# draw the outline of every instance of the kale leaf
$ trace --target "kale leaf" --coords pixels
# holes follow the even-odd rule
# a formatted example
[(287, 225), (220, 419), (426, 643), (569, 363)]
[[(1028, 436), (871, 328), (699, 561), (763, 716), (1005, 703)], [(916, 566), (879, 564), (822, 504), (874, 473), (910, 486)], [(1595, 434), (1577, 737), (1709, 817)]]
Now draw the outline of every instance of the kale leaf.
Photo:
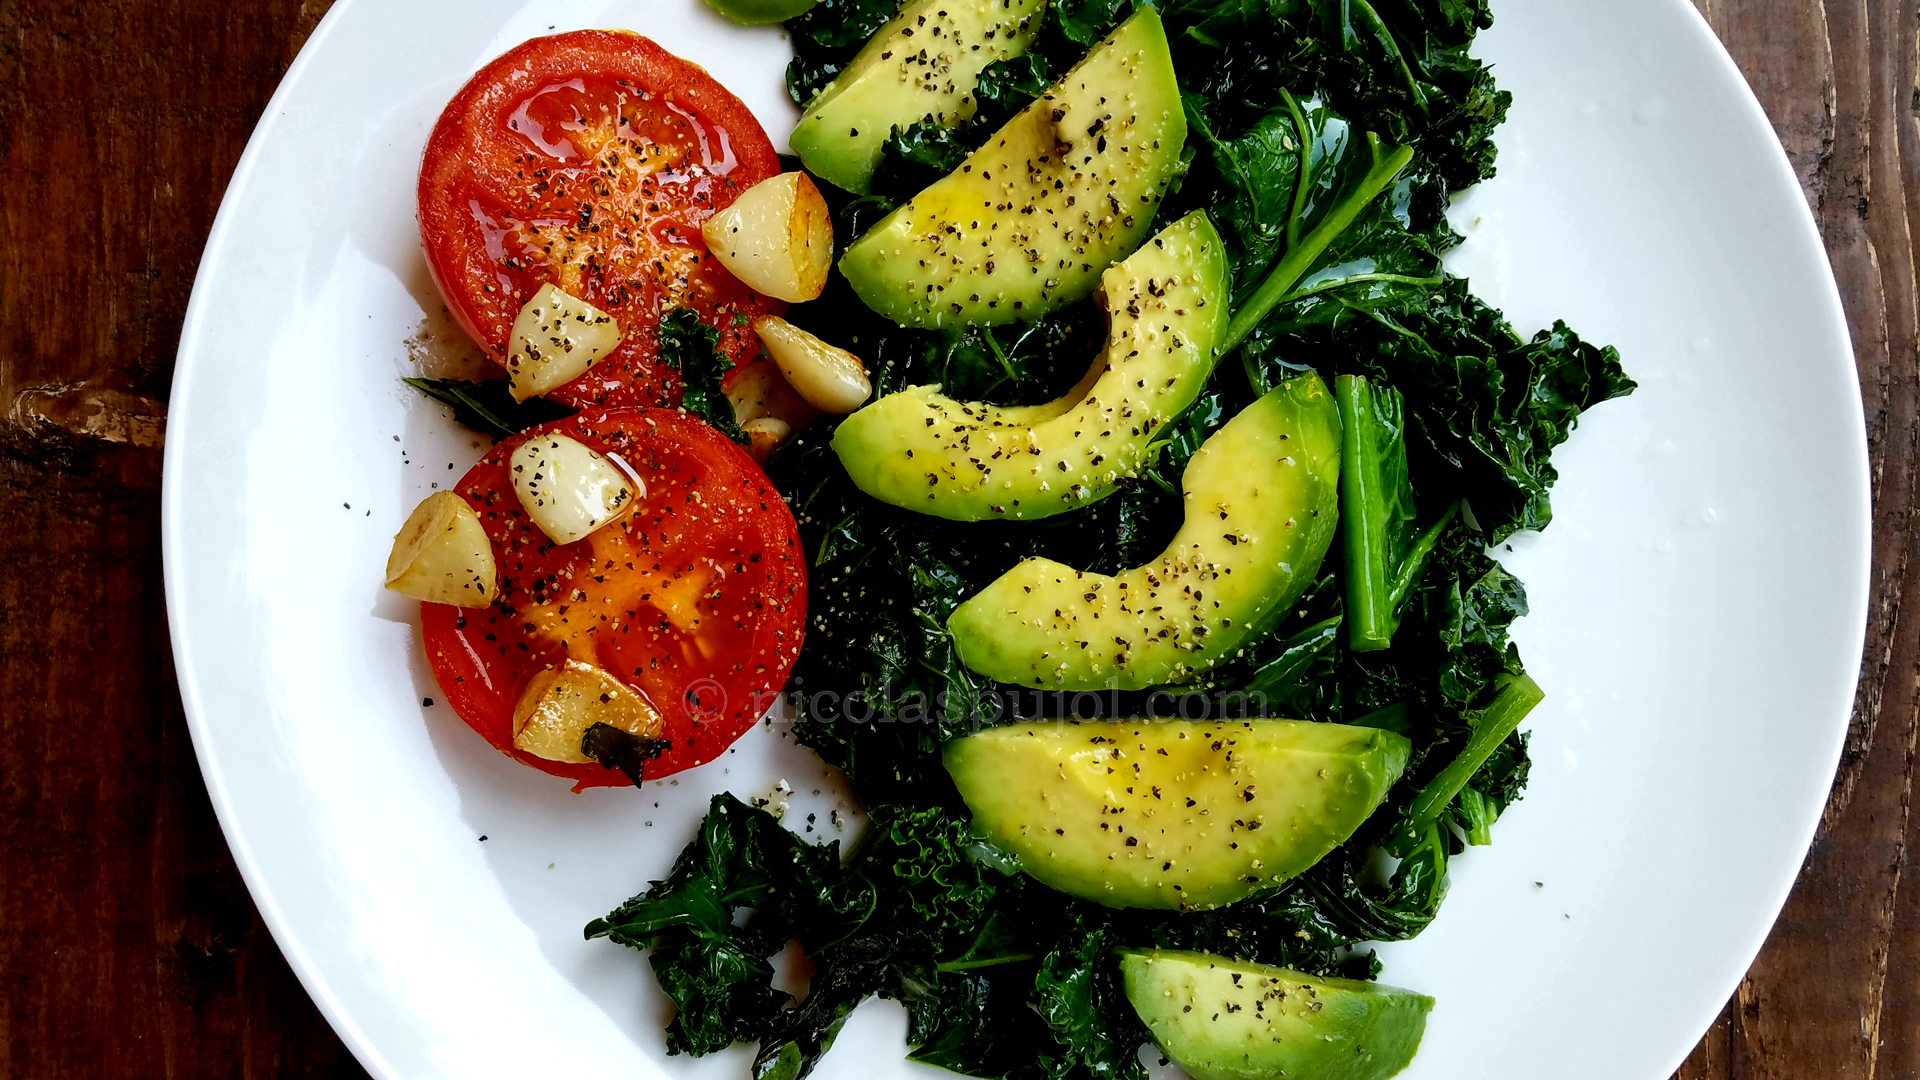
[(1103, 1080), (1145, 1080), (1146, 1073), (1137, 1056), (1138, 1048), (1148, 1040), (1148, 1033), (1125, 998), (1112, 953), (1121, 944), (1107, 928), (1098, 928), (1064, 941), (1042, 961), (1036, 980), (1036, 1007), (1057, 1038), (1092, 1075)]
[(929, 120), (921, 120), (905, 128), (894, 127), (882, 145), (881, 157), (871, 182), (872, 193), (897, 203), (904, 201), (961, 165), (972, 149), (955, 128)]
[[(767, 958), (784, 947), (798, 925), (831, 925), (839, 872), (838, 845), (814, 846), (798, 839), (766, 813), (749, 808), (725, 793), (714, 796), (697, 838), (680, 854), (667, 878), (584, 928), (587, 939), (606, 937), (618, 943), (649, 951), (658, 983), (679, 1009), (666, 1031), (669, 1053), (706, 1054), (745, 1039), (757, 1039), (775, 1018), (786, 996), (771, 988), (772, 968)], [(756, 908), (764, 917), (736, 927), (735, 908)]]
[[(1375, 978), (1381, 965), (1360, 943), (1413, 937), (1433, 921), (1446, 894), (1449, 859), (1480, 842), (1527, 783), (1526, 737), (1513, 728), (1536, 695), (1508, 631), (1527, 606), (1524, 588), (1488, 555), (1489, 544), (1550, 521), (1551, 456), (1586, 408), (1633, 390), (1615, 355), (1558, 324), (1528, 341), (1441, 267), (1458, 238), (1445, 221), (1450, 192), (1493, 174), (1495, 130), (1510, 102), (1468, 47), (1490, 19), (1486, 0), (1163, 0), (1190, 132), (1183, 177), (1158, 210), (1161, 222), (1204, 208), (1222, 232), (1233, 264), (1233, 363), (1221, 363), (1198, 402), (1159, 432), (1140, 473), (1094, 505), (1041, 522), (952, 524), (879, 503), (853, 486), (831, 448), (833, 420), (823, 420), (778, 451), (767, 468), (793, 507), (810, 564), (809, 642), (794, 669), (795, 736), (845, 773), (874, 818), (850, 862), (790, 836), (766, 815), (720, 799), (671, 876), (588, 929), (653, 952), (661, 984), (682, 1007), (669, 1046), (701, 1053), (740, 1039), (759, 1040), (755, 1080), (797, 1080), (812, 1069), (859, 1000), (878, 994), (905, 1004), (914, 1059), (977, 1076), (1029, 1080), (1138, 1076), (1145, 1033), (1117, 985), (1116, 947), (1199, 949), (1329, 975)], [(1270, 632), (1195, 685), (1161, 688), (1212, 716), (1267, 715), (1391, 728), (1414, 744), (1405, 778), (1355, 837), (1301, 876), (1269, 893), (1210, 912), (1120, 911), (1061, 896), (1018, 874), (967, 830), (965, 809), (939, 761), (942, 743), (990, 724), (1069, 712), (1063, 699), (993, 684), (961, 666), (944, 623), (957, 605), (1023, 558), (1046, 555), (1096, 573), (1147, 563), (1182, 524), (1181, 472), (1204, 440), (1271, 385), (1303, 370), (1362, 379), (1380, 408), (1369, 444), (1387, 491), (1369, 533), (1339, 537), (1366, 557), (1333, 558)], [(862, 356), (878, 394), (934, 383), (956, 398), (1019, 405), (1050, 400), (1074, 386), (1105, 342), (1104, 316), (1092, 300), (1030, 323), (947, 332), (900, 327), (867, 311), (837, 273), (820, 301), (792, 306), (787, 317)], [(959, 163), (1131, 11), (1135, 0), (1064, 0), (1049, 7), (1030, 52), (985, 69), (971, 122), (948, 127), (921, 121), (891, 131), (869, 197), (824, 189), (842, 245)], [(787, 83), (796, 101), (808, 102), (895, 11), (893, 0), (825, 0), (787, 26), (796, 48)], [(767, 986), (767, 958), (797, 936), (816, 970), (806, 999), (794, 1006)], [(1128, 715), (1154, 690), (1105, 699), (1102, 708)], [(1381, 851), (1400, 859), (1384, 884), (1368, 871)], [(1361, 560), (1372, 566), (1361, 595), (1347, 577)]]
[(498, 438), (507, 437), (569, 414), (572, 410), (541, 398), (534, 398), (524, 402), (516, 402), (509, 391), (507, 380), (472, 381), (447, 379), (405, 378), (403, 382), (426, 395), (451, 407), (456, 421), (470, 428)]
[(895, 0), (820, 0), (813, 7), (783, 24), (796, 53), (786, 72), (786, 85), (791, 98), (803, 107), (809, 104), (856, 54), (871, 36), (895, 16), (897, 7)]
[(994, 132), (1044, 92), (1053, 81), (1051, 65), (1044, 54), (1031, 52), (996, 61), (983, 68), (974, 92), (976, 111), (969, 125), (971, 131)]
[(1413, 146), (1450, 189), (1458, 190), (1493, 175), (1496, 151), (1491, 138), (1510, 105), (1510, 95), (1496, 87), (1489, 67), (1468, 55), (1474, 35), (1492, 21), (1484, 0), (1170, 0), (1163, 7), (1182, 88), (1218, 104), (1220, 128), (1234, 135), (1280, 103), (1284, 94), (1304, 99), (1322, 93), (1335, 110), (1393, 143)]
[(1636, 384), (1623, 373), (1616, 349), (1588, 344), (1562, 322), (1526, 341), (1496, 311), (1471, 294), (1464, 279), (1448, 277), (1438, 287), (1389, 302), (1378, 301), (1363, 281), (1358, 299), (1337, 288), (1302, 296), (1276, 310), (1253, 334), (1244, 349), (1248, 365), (1273, 376), (1304, 366), (1363, 374), (1398, 389), (1407, 398), (1418, 487), (1424, 498), (1465, 499), (1493, 544), (1522, 529), (1542, 530), (1551, 519), (1549, 489), (1558, 476), (1549, 454), (1568, 437), (1584, 409), (1632, 391)]
[(732, 404), (722, 389), (723, 380), (734, 368), (733, 362), (719, 347), (720, 334), (717, 329), (701, 321), (694, 309), (681, 307), (668, 314), (659, 324), (659, 355), (662, 361), (680, 371), (684, 385), (681, 409), (705, 421), (733, 441), (745, 444), (749, 439), (735, 420)]
[(593, 723), (584, 734), (581, 747), (582, 754), (604, 766), (622, 772), (637, 787), (642, 785), (644, 762), (658, 758), (671, 745), (669, 740), (637, 736), (607, 723)]

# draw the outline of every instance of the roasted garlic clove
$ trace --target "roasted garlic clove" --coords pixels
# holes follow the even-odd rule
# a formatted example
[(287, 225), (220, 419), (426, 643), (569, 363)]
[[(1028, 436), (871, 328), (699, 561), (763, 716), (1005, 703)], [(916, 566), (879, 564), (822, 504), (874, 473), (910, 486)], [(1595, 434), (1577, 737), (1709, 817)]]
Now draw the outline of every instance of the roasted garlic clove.
[(750, 439), (748, 451), (755, 461), (764, 464), (778, 446), (791, 436), (793, 428), (785, 421), (773, 416), (765, 416), (748, 421), (740, 426)]
[(477, 514), (466, 500), (452, 491), (439, 491), (419, 504), (396, 534), (386, 568), (386, 588), (420, 601), (478, 608), (490, 606), (497, 594), (497, 571), (491, 545)]
[(591, 664), (568, 660), (562, 666), (537, 673), (523, 690), (515, 706), (513, 718), (513, 744), (518, 750), (552, 761), (581, 765), (591, 760), (581, 749), (586, 732), (596, 724), (607, 724), (637, 737), (657, 738), (664, 725), (658, 712), (637, 692), (605, 670)]
[(859, 408), (872, 395), (872, 385), (860, 360), (847, 351), (828, 344), (814, 335), (774, 316), (763, 316), (754, 320), (753, 327), (787, 382), (809, 404), (829, 414), (848, 414)]
[(510, 477), (521, 504), (535, 525), (556, 543), (575, 543), (619, 516), (636, 499), (635, 480), (604, 456), (565, 434), (549, 434), (533, 437), (514, 450), (509, 459)]
[(816, 299), (824, 289), (832, 259), (832, 227), (827, 205), (814, 184), (804, 173), (792, 172), (773, 177), (743, 191), (732, 204), (707, 219), (701, 231), (709, 249), (727, 270), (756, 291), (791, 303)]
[(511, 394), (518, 402), (543, 394), (573, 381), (620, 345), (622, 331), (613, 316), (549, 283), (541, 288), (521, 310), (510, 332), (507, 366)]

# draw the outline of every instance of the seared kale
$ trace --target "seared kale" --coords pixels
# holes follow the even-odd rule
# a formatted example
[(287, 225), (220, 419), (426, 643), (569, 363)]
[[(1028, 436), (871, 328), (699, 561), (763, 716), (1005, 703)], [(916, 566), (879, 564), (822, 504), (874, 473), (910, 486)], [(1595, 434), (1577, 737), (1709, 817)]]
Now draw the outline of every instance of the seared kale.
[(722, 389), (722, 380), (735, 366), (719, 346), (720, 334), (717, 329), (701, 321), (691, 308), (676, 309), (661, 320), (659, 327), (659, 356), (664, 363), (680, 371), (684, 386), (681, 409), (705, 421), (735, 442), (746, 443), (747, 437), (735, 420), (732, 405)]
[(1417, 490), (1425, 500), (1465, 499), (1492, 544), (1521, 529), (1540, 530), (1551, 520), (1549, 489), (1557, 478), (1550, 452), (1568, 437), (1584, 409), (1634, 390), (1613, 348), (1588, 344), (1562, 322), (1526, 341), (1497, 312), (1472, 294), (1464, 279), (1450, 277), (1433, 288), (1382, 296), (1377, 282), (1359, 281), (1303, 295), (1273, 312), (1242, 349), (1246, 366), (1267, 378), (1310, 365), (1324, 372), (1355, 372), (1397, 389), (1406, 397)]
[(451, 407), (456, 421), (475, 430), (501, 439), (569, 414), (572, 410), (537, 397), (522, 403), (515, 401), (509, 391), (507, 380), (472, 381), (447, 379), (405, 378), (404, 382), (426, 395)]
[[(831, 448), (832, 421), (819, 422), (777, 453), (767, 468), (795, 511), (811, 566), (808, 637), (791, 684), (796, 736), (847, 775), (873, 820), (848, 865), (723, 795), (670, 876), (587, 930), (651, 951), (660, 983), (681, 1007), (668, 1046), (697, 1054), (740, 1040), (759, 1041), (755, 1080), (794, 1080), (810, 1071), (859, 1000), (877, 994), (905, 1004), (914, 1059), (985, 1078), (1139, 1077), (1144, 1030), (1119, 989), (1112, 950), (1125, 945), (1204, 950), (1320, 974), (1372, 979), (1380, 966), (1363, 942), (1412, 938), (1433, 920), (1446, 893), (1448, 861), (1489, 832), (1528, 780), (1527, 739), (1514, 728), (1539, 696), (1508, 634), (1528, 606), (1523, 586), (1488, 555), (1503, 538), (1550, 521), (1551, 455), (1586, 408), (1633, 390), (1614, 351), (1587, 343), (1562, 324), (1526, 340), (1440, 265), (1458, 239), (1444, 218), (1451, 192), (1491, 175), (1508, 97), (1467, 49), (1490, 20), (1486, 0), (1165, 0), (1159, 7), (1172, 44), (1190, 129), (1184, 174), (1158, 211), (1161, 223), (1203, 208), (1222, 232), (1234, 268), (1232, 341), (1204, 394), (1158, 434), (1142, 472), (1094, 505), (1039, 522), (953, 524), (881, 504), (853, 486)], [(1342, 389), (1352, 445), (1376, 486), (1343, 496), (1343, 532), (1314, 584), (1266, 635), (1195, 684), (1100, 696), (1102, 713), (1134, 716), (1153, 694), (1175, 695), (1183, 716), (1265, 715), (1394, 729), (1414, 744), (1406, 775), (1350, 842), (1276, 891), (1209, 912), (1115, 910), (1060, 895), (1017, 873), (975, 840), (939, 756), (943, 742), (1013, 718), (1079, 713), (1082, 700), (994, 684), (960, 665), (945, 621), (960, 603), (1025, 557), (1046, 555), (1098, 573), (1147, 563), (1182, 524), (1181, 473), (1201, 442), (1273, 384), (1309, 368)], [(900, 327), (867, 311), (837, 274), (820, 300), (792, 307), (787, 316), (861, 355), (879, 394), (934, 383), (956, 398), (1019, 405), (1051, 400), (1076, 384), (1105, 341), (1104, 317), (1092, 300), (1026, 324), (945, 332)], [(955, 166), (1133, 10), (1131, 0), (1066, 0), (1049, 6), (1032, 50), (983, 72), (970, 124), (917, 123), (891, 132), (869, 197), (825, 189), (841, 245)], [(787, 25), (796, 47), (788, 87), (804, 105), (896, 10), (892, 0), (826, 0)], [(768, 958), (796, 936), (817, 968), (806, 999), (796, 1005), (768, 986)], [(1400, 861), (1384, 885), (1368, 872), (1382, 851)]]

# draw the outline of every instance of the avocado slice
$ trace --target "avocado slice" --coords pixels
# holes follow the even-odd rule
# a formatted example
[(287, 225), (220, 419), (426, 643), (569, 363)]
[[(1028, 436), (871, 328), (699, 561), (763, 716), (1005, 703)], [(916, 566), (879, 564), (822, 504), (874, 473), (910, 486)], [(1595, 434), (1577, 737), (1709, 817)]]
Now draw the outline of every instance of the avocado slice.
[(873, 310), (904, 325), (932, 328), (997, 324), (1032, 319), (1088, 296), (1109, 264), (1135, 249), (1147, 236), (1160, 200), (1178, 170), (1187, 126), (1161, 19), (1145, 4), (1052, 87), (1004, 126), (957, 169), (884, 218), (845, 251), (839, 266), (855, 291)]
[(1354, 980), (1306, 975), (1298, 971), (1202, 953), (1157, 950), (1122, 950), (1121, 965), (1126, 995), (1162, 1050), (1196, 1080), (1272, 1080), (1295, 1077), (1317, 1080), (1384, 1080), (1403, 1071), (1418, 1049), (1434, 999), (1405, 989)]
[(1079, 384), (1064, 397), (1044, 405), (1011, 407), (956, 401), (929, 384), (893, 393), (851, 415), (837, 430), (832, 444), (856, 486), (887, 503), (953, 520), (1036, 519), (1072, 510), (1105, 496), (1138, 471), (1157, 430), (1187, 409), (1203, 388), (1216, 362), (1214, 348), (1228, 320), (1228, 267), (1219, 236), (1204, 212), (1198, 210), (1166, 228), (1126, 260), (1103, 273), (1100, 286), (1109, 321), (1107, 343)]
[(1376, 810), (1406, 767), (1411, 743), (1402, 735), (1381, 729), (1285, 720), (1218, 721), (1134, 720), (1081, 723), (1045, 722), (994, 728), (946, 743), (942, 760), (973, 816), (975, 830), (1012, 856), (1026, 873), (1056, 890), (1108, 906), (1187, 910), (1219, 907), (1272, 887), (1308, 869), (1346, 839)]
[(813, 7), (820, 0), (708, 0), (709, 5), (732, 21), (747, 25), (757, 25), (781, 22), (797, 17)]
[(1197, 451), (1182, 476), (1186, 521), (1159, 559), (1116, 575), (1086, 573), (1045, 557), (1025, 559), (958, 607), (947, 622), (960, 658), (968, 668), (1002, 682), (1059, 690), (1137, 689), (1192, 680), (1271, 627), (1313, 580), (1335, 534), (1341, 423), (1334, 400), (1316, 374), (1306, 373), (1274, 389), (1222, 426)]
[(788, 141), (808, 171), (848, 191), (865, 195), (891, 129), (927, 120), (954, 127), (972, 116), (976, 106), (973, 94), (981, 71), (992, 62), (1024, 54), (1037, 34), (1046, 0), (913, 0), (874, 35), (848, 65), (809, 104)]

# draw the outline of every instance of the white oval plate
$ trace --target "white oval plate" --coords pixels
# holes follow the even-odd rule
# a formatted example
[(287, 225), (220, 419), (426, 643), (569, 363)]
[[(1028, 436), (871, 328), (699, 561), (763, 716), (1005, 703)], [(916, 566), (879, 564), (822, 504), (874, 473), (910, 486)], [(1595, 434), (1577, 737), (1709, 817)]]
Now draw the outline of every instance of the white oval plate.
[[(1852, 699), (1866, 610), (1870, 500), (1860, 398), (1835, 286), (1801, 194), (1761, 110), (1703, 22), (1683, 0), (1506, 0), (1480, 46), (1518, 102), (1501, 138), (1500, 174), (1455, 207), (1469, 241), (1453, 262), (1527, 334), (1562, 316), (1591, 340), (1617, 344), (1640, 391), (1594, 410), (1559, 454), (1554, 527), (1502, 555), (1529, 585), (1534, 611), (1515, 632), (1549, 699), (1533, 716), (1534, 780), (1489, 847), (1459, 857), (1442, 917), (1417, 941), (1383, 949), (1388, 979), (1439, 998), (1411, 1078), (1665, 1080), (1735, 988), (1789, 890), (1826, 796)], [(828, 837), (837, 792), (811, 754), (764, 726), (723, 759), (662, 786), (581, 795), (488, 749), (436, 697), (418, 645), (417, 608), (379, 588), (388, 540), (419, 497), (461, 475), (484, 447), (398, 381), (415, 370), (405, 340), (449, 334), (416, 242), (412, 194), (421, 145), (441, 106), (478, 65), (528, 36), (586, 26), (634, 27), (709, 68), (783, 138), (795, 115), (780, 86), (788, 46), (776, 30), (730, 27), (694, 0), (340, 0), (298, 60), (260, 122), (210, 239), (179, 350), (166, 461), (164, 556), (177, 670), (197, 750), (222, 825), (259, 908), (308, 991), (367, 1068), (381, 1078), (745, 1076), (747, 1047), (696, 1062), (665, 1057), (659, 1031), (670, 1012), (639, 953), (581, 938), (581, 926), (665, 872), (715, 790), (761, 795), (782, 777), (800, 792), (789, 820)], [(933, 1075), (904, 1061), (899, 1007), (869, 1002), (822, 1065), (822, 1077)]]

